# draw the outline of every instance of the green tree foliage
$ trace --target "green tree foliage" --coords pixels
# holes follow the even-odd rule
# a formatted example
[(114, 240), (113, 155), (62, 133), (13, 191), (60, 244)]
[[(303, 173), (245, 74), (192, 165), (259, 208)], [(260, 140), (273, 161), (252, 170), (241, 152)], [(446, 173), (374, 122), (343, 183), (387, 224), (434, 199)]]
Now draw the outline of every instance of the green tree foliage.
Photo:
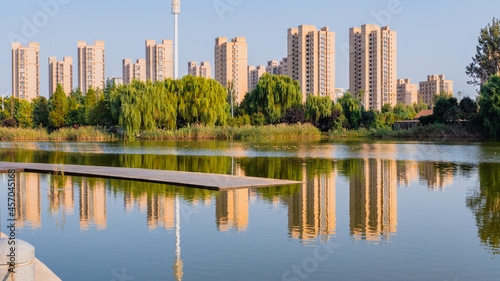
[(66, 119), (68, 111), (68, 103), (66, 95), (63, 90), (61, 85), (59, 83), (56, 90), (50, 99), (50, 102), (49, 125), (52, 128), (60, 128), (66, 125)]
[(493, 18), (492, 23), (487, 25), (485, 28), (481, 29), (475, 55), (472, 59), (472, 63), (466, 67), (466, 74), (473, 79), (467, 83), (474, 85), (484, 85), (492, 75), (500, 73), (500, 20)]
[[(306, 116), (302, 107), (303, 106), (299, 107), (293, 108), (288, 108), (285, 113), (285, 117), (281, 118), (280, 123), (286, 124), (290, 124), (305, 123), (306, 121)], [(261, 115), (264, 119), (265, 121), (265, 116), (261, 113), (256, 113), (256, 115)]]
[(96, 107), (97, 102), (98, 100), (97, 93), (91, 86), (87, 91), (87, 92), (84, 99), (85, 111), (85, 124), (88, 125), (97, 125), (98, 122), (96, 114), (97, 114)]
[(179, 116), (189, 124), (201, 123), (212, 126), (217, 124), (222, 125), (226, 123), (228, 106), (226, 102), (227, 91), (219, 83), (214, 80), (200, 77), (194, 77), (189, 75), (178, 81), (182, 86), (183, 91), (180, 91), (178, 110)]
[(110, 94), (110, 106), (113, 112), (112, 117), (118, 114), (119, 123), (124, 127), (127, 132), (128, 136), (134, 136), (143, 131), (150, 131), (158, 127), (174, 129), (176, 125), (177, 118), (178, 98), (177, 94), (182, 89), (180, 80), (175, 81), (170, 79), (163, 81), (158, 81), (153, 84), (149, 81), (145, 83), (140, 81), (134, 81), (128, 85), (123, 85), (114, 90)]
[(33, 108), (30, 102), (26, 100), (20, 100), (15, 112), (15, 118), (19, 126), (21, 126), (25, 128), (30, 128), (33, 126), (32, 115)]
[(358, 129), (359, 125), (362, 115), (362, 107), (359, 100), (354, 98), (348, 91), (339, 100), (339, 102), (342, 106), (342, 110), (345, 117), (345, 123), (344, 127), (350, 129)]
[(493, 75), (488, 82), (484, 84), (481, 88), (481, 92), (479, 100), (480, 111), (479, 112), (479, 117), (483, 122), (484, 126), (490, 131), (490, 134), (496, 138), (500, 133), (500, 75)]
[(434, 116), (437, 122), (444, 124), (451, 124), (455, 123), (460, 120), (461, 113), (460, 110), (457, 99), (454, 97), (440, 96), (436, 101), (434, 108)]
[(484, 245), (491, 249), (492, 253), (495, 255), (500, 255), (500, 228), (498, 227), (500, 224), (500, 164), (496, 163), (480, 163), (478, 168), (479, 174), (479, 187), (472, 195), (467, 197), (467, 206), (472, 210), (476, 220), (476, 224), (478, 228), (478, 236)]
[(391, 113), (393, 112), (393, 108), (391, 104), (389, 103), (387, 103), (383, 105), (381, 111), (381, 113)]
[(33, 123), (35, 127), (41, 126), (42, 127), (48, 127), (49, 123), (49, 106), (48, 102), (46, 98), (42, 96), (39, 97), (33, 100), (33, 108), (32, 115)]
[(324, 118), (329, 117), (332, 113), (333, 108), (334, 104), (330, 97), (323, 97), (312, 95), (307, 95), (305, 107), (306, 109), (306, 118), (316, 123), (321, 119), (319, 118)]
[(250, 114), (261, 112), (269, 118), (270, 123), (277, 123), (285, 114), (287, 109), (298, 107), (301, 105), (302, 96), (299, 83), (287, 76), (271, 75), (266, 72), (261, 78), (255, 89), (251, 93), (247, 94), (243, 102), (247, 112)]
[(423, 110), (428, 110), (428, 108), (429, 108), (427, 104), (423, 103), (423, 102), (420, 98), (419, 102), (413, 103), (412, 106), (414, 110), (417, 114), (419, 113)]
[(477, 114), (478, 110), (478, 106), (476, 102), (469, 97), (465, 97), (460, 101), (459, 106), (461, 114), (461, 118), (465, 120), (470, 120)]

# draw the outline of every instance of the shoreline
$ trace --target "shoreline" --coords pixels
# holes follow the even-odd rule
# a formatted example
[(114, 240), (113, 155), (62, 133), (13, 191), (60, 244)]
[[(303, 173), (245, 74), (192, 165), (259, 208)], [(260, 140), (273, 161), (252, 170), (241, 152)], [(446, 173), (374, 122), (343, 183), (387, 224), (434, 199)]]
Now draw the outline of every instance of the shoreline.
[(54, 142), (69, 141), (85, 142), (132, 141), (289, 141), (357, 139), (380, 140), (405, 140), (414, 141), (437, 140), (452, 140), (487, 141), (495, 139), (487, 136), (482, 132), (475, 132), (466, 127), (443, 125), (439, 124), (422, 127), (418, 127), (407, 130), (377, 129), (366, 130), (366, 129), (321, 132), (315, 127), (310, 124), (252, 126), (248, 125), (239, 127), (211, 127), (196, 125), (174, 130), (157, 130), (142, 133), (133, 139), (127, 139), (119, 129), (114, 128), (110, 130), (99, 127), (64, 128), (50, 133), (45, 129), (39, 128), (34, 129), (28, 128), (0, 128), (0, 141), (18, 141), (22, 142), (37, 141), (50, 141)]

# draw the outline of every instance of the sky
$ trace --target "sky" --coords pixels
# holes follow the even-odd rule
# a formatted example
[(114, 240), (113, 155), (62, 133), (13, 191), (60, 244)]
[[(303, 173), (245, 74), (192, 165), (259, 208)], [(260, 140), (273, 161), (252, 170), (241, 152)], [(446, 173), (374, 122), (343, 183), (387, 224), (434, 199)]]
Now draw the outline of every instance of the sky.
[[(349, 88), (348, 38), (349, 28), (369, 24), (387, 25), (398, 33), (398, 79), (410, 78), (413, 84), (426, 80), (427, 75), (442, 74), (454, 81), (454, 92), (461, 91), (464, 95), (475, 96), (478, 89), (467, 84), (468, 78), (465, 73), (465, 67), (470, 64), (475, 53), (479, 32), (495, 17), (500, 16), (500, 0), (461, 1), (457, 0), (379, 0), (344, 1), (317, 0), (181, 0), (181, 14), (179, 18), (179, 76), (187, 75), (187, 61), (209, 61), (213, 64), (215, 37), (247, 37), (249, 65), (264, 65), (270, 60), (280, 60), (287, 55), (287, 30), (302, 25), (329, 26), (336, 34), (336, 88)], [(54, 56), (61, 60), (66, 55), (74, 58), (74, 86), (77, 87), (77, 41), (106, 41), (106, 76), (122, 77), (122, 59), (127, 58), (134, 60), (145, 57), (145, 39), (174, 39), (174, 22), (170, 0), (17, 0), (13, 1), (2, 1), (0, 12), (0, 95), (12, 93), (11, 41), (26, 44), (30, 41), (40, 43), (40, 81), (41, 95), (48, 97), (48, 57)]]

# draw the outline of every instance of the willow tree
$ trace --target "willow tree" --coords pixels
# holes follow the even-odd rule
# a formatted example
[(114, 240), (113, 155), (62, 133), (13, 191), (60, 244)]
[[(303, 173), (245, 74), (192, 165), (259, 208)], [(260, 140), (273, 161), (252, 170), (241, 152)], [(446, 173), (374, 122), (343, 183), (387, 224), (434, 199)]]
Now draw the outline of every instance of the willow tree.
[(308, 95), (306, 99), (306, 105), (305, 103), (306, 113), (306, 118), (311, 120), (317, 122), (322, 118), (329, 117), (332, 113), (333, 108), (334, 104), (330, 97), (323, 97), (312, 95)]
[(158, 127), (174, 128), (176, 121), (177, 99), (175, 93), (175, 87), (171, 87), (172, 81), (168, 80), (163, 82), (157, 82), (154, 84), (149, 81), (145, 83), (140, 81), (134, 81), (130, 84), (121, 86), (111, 93), (110, 98), (113, 115), (119, 114), (119, 123), (126, 129), (128, 137), (136, 135), (142, 131), (151, 131)]
[(256, 87), (251, 93), (247, 94), (243, 103), (247, 108), (248, 113), (262, 113), (268, 117), (271, 123), (275, 123), (284, 116), (287, 109), (301, 106), (302, 96), (299, 83), (286, 76), (272, 75), (265, 73), (260, 79)]
[(362, 107), (360, 101), (352, 96), (352, 93), (347, 92), (339, 99), (339, 103), (342, 105), (343, 113), (347, 122), (346, 127), (350, 129), (358, 129), (359, 123), (361, 119), (362, 115)]
[(226, 101), (226, 91), (222, 85), (214, 80), (200, 77), (186, 76), (182, 80), (183, 88), (179, 95), (178, 112), (179, 116), (188, 124), (199, 123), (211, 126), (216, 125), (224, 125), (226, 121), (228, 105)]

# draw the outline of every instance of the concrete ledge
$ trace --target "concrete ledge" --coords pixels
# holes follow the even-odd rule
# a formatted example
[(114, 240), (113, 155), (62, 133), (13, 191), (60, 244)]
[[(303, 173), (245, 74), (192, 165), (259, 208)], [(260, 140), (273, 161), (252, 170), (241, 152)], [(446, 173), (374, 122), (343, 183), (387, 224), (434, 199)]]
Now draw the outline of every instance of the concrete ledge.
[(145, 169), (97, 166), (44, 164), (34, 163), (0, 162), (0, 173), (5, 173), (9, 170), (14, 170), (18, 172), (46, 173), (61, 174), (73, 176), (108, 178), (149, 182), (172, 185), (192, 187), (219, 191), (223, 190), (243, 188), (253, 188), (302, 184), (303, 182), (262, 178), (200, 173), (174, 171)]
[[(48, 267), (35, 257), (35, 280), (38, 281), (61, 281), (61, 279), (54, 274)], [(8, 238), (4, 233), (0, 233), (0, 238)], [(36, 246), (35, 248), (35, 256), (36, 254)]]

